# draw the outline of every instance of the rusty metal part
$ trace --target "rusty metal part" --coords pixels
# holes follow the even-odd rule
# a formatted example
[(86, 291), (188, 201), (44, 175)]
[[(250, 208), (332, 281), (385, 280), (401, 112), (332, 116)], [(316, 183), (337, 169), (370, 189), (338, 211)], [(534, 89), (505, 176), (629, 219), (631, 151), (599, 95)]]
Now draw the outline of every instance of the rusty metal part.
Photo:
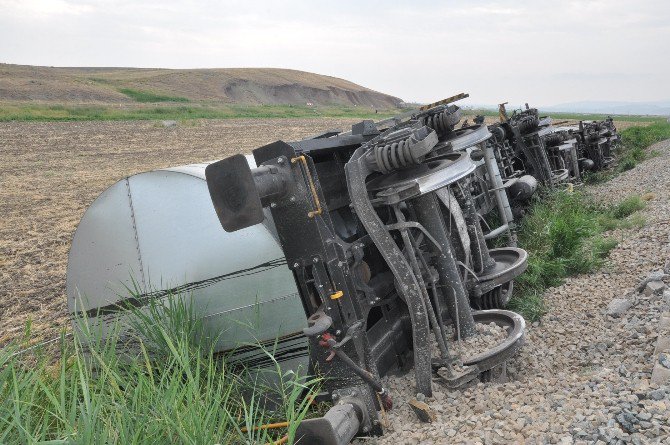
[(421, 422), (426, 423), (434, 423), (437, 419), (436, 413), (432, 410), (428, 404), (422, 401), (415, 399), (411, 399), (408, 403)]
[(319, 215), (323, 212), (321, 205), (310, 171), (308, 167), (306, 159), (304, 155), (301, 155), (290, 159), (292, 164), (294, 164), (297, 162), (301, 162), (305, 172), (310, 190), (314, 201), (315, 209), (308, 212), (308, 217), (312, 218), (315, 216)]
[(418, 108), (422, 111), (428, 110), (436, 107), (442, 105), (446, 105), (468, 97), (469, 97), (469, 93), (460, 93), (458, 94), (433, 103)]

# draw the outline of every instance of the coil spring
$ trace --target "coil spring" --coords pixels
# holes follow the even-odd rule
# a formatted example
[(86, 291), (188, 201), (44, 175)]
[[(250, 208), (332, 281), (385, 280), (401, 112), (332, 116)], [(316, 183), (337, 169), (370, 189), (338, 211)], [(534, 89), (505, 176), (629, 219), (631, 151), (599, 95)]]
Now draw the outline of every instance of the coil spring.
[(558, 133), (553, 133), (546, 135), (544, 139), (547, 146), (550, 147), (559, 145), (563, 140), (564, 139), (562, 135)]
[(375, 158), (377, 165), (382, 173), (386, 174), (392, 171), (404, 168), (408, 166), (417, 164), (421, 161), (414, 158), (410, 150), (410, 138), (406, 138), (401, 140), (383, 145), (379, 145), (374, 148)]
[(453, 129), (454, 125), (458, 122), (459, 118), (454, 123), (454, 114), (458, 113), (458, 111), (454, 111), (447, 109), (440, 112), (426, 116), (421, 118), (421, 123), (426, 126), (432, 129), (441, 137)]
[(518, 126), (519, 130), (522, 134), (529, 132), (537, 127), (539, 123), (539, 117), (530, 115), (528, 116), (523, 116), (518, 122)]
[(599, 133), (595, 131), (590, 131), (586, 133), (585, 138), (587, 142), (592, 143), (597, 141), (600, 137)]

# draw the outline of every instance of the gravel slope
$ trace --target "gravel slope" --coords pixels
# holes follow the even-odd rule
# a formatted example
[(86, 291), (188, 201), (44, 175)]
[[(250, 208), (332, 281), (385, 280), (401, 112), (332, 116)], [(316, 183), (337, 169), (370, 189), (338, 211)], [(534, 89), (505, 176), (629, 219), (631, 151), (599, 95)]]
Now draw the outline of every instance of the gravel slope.
[(670, 388), (649, 388), (657, 326), (660, 313), (669, 308), (661, 296), (646, 297), (635, 294), (635, 305), (619, 318), (608, 317), (604, 311), (612, 299), (628, 296), (649, 273), (662, 268), (670, 255), (670, 140), (652, 147), (659, 155), (620, 175), (607, 183), (589, 188), (589, 193), (602, 202), (617, 202), (631, 194), (654, 196), (640, 213), (646, 220), (645, 227), (610, 232), (619, 242), (605, 267), (596, 273), (569, 279), (562, 286), (548, 290), (545, 295), (550, 310), (540, 323), (528, 327), (526, 345), (508, 369), (511, 381), (504, 384), (482, 384), (460, 391), (449, 391), (438, 386), (433, 398), (425, 401), (437, 412), (437, 422), (421, 425), (405, 401), (412, 397), (413, 375), (391, 378), (388, 383), (398, 407), (388, 415), (389, 431), (383, 438), (360, 440), (356, 443), (399, 444), (471, 443), (564, 443), (568, 444), (613, 443), (670, 443)]

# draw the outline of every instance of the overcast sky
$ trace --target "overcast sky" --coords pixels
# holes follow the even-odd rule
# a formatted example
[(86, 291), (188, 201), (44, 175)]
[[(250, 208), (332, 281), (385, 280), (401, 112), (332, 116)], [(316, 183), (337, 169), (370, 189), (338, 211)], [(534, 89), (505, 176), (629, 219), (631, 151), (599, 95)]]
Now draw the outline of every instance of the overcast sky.
[(430, 102), (462, 91), (471, 93), (471, 103), (490, 104), (506, 101), (516, 104), (528, 101), (538, 106), (585, 100), (653, 101), (670, 99), (670, 0), (606, 1), (435, 1), (293, 1), (85, 0), (0, 0), (0, 62), (52, 66), (119, 66), (184, 68), (207, 67), (277, 67), (298, 69), (336, 76), (411, 101)]

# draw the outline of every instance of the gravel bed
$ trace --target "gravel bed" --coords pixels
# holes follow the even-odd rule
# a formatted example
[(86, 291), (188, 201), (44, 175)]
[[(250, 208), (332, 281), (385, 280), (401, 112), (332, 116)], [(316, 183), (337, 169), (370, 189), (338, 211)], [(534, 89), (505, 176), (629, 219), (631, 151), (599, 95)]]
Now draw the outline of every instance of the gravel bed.
[[(660, 313), (668, 310), (669, 296), (638, 294), (636, 288), (650, 273), (664, 268), (670, 252), (670, 140), (651, 147), (658, 155), (604, 184), (587, 188), (588, 192), (601, 202), (615, 203), (631, 195), (644, 195), (648, 205), (639, 214), (646, 219), (645, 227), (611, 231), (607, 235), (619, 241), (605, 266), (596, 273), (569, 278), (562, 286), (550, 289), (544, 294), (550, 311), (538, 322), (527, 326), (526, 342), (520, 354), (508, 364), (509, 382), (502, 384), (478, 384), (462, 390), (449, 390), (436, 384), (433, 397), (425, 400), (436, 413), (437, 420), (429, 424), (420, 423), (406, 402), (413, 397), (413, 373), (386, 379), (397, 407), (387, 414), (388, 427), (383, 437), (357, 440), (355, 444), (436, 444), (449, 443), (496, 444), (518, 443), (541, 444), (549, 443), (572, 444), (670, 444), (670, 387), (654, 388), (648, 385), (653, 365), (652, 358)], [(617, 297), (632, 301), (632, 306), (617, 316), (607, 315), (608, 305)]]
[[(492, 348), (501, 343), (507, 336), (507, 332), (506, 328), (499, 326), (494, 323), (485, 324), (481, 323), (476, 324), (477, 335), (463, 339), (456, 339), (455, 334), (451, 326), (446, 326), (446, 334), (447, 338), (452, 339), (446, 345), (451, 356), (457, 356), (462, 360), (468, 357), (471, 357)], [(439, 357), (440, 351), (436, 341), (434, 340), (434, 336), (431, 334), (432, 357)]]

